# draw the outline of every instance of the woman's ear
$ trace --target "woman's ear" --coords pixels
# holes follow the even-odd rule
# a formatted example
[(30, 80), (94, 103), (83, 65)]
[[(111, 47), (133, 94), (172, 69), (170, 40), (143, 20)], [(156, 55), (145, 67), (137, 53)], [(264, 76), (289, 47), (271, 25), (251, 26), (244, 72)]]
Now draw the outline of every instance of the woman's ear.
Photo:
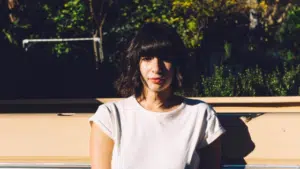
[(176, 67), (175, 71), (176, 69), (175, 74), (177, 82), (177, 86), (178, 88), (182, 87), (183, 76), (182, 75), (179, 67)]

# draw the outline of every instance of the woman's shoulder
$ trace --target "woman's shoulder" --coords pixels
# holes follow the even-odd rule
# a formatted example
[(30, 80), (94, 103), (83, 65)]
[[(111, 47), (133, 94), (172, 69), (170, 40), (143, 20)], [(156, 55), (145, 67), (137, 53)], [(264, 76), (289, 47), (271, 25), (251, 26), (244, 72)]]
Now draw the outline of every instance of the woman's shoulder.
[(208, 103), (200, 99), (196, 98), (185, 98), (185, 100), (186, 108), (192, 110), (190, 111), (194, 111), (200, 114), (207, 116), (209, 118), (211, 118), (209, 117), (216, 114), (216, 113), (212, 106)]
[(105, 108), (109, 110), (112, 110), (124, 108), (125, 105), (128, 106), (132, 105), (134, 101), (134, 100), (133, 96), (129, 96), (131, 97), (123, 98), (113, 99), (110, 101), (108, 101), (104, 103), (100, 103), (99, 108)]
[(200, 99), (192, 98), (188, 97), (184, 97), (185, 104), (188, 106), (204, 108), (210, 108), (210, 105), (204, 101)]

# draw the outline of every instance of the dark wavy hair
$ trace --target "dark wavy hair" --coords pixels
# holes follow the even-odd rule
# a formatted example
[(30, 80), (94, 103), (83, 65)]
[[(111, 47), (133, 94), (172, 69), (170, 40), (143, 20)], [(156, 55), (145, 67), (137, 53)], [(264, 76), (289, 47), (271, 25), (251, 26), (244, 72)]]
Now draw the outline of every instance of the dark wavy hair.
[(155, 56), (159, 57), (166, 56), (172, 56), (172, 62), (175, 66), (175, 71), (171, 86), (173, 92), (182, 87), (183, 83), (183, 71), (187, 54), (186, 49), (181, 39), (176, 30), (164, 23), (145, 23), (141, 28), (135, 35), (129, 45), (127, 50), (127, 54), (123, 63), (125, 63), (121, 75), (115, 84), (116, 89), (121, 96), (126, 97), (133, 95), (137, 97), (141, 95), (143, 88), (143, 84), (140, 77), (141, 76), (140, 71), (139, 64), (141, 56)]

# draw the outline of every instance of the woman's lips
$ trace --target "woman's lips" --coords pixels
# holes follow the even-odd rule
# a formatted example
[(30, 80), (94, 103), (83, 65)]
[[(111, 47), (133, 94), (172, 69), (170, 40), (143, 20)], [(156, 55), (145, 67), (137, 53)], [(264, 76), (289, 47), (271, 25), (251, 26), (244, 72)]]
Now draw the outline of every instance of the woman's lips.
[(149, 78), (149, 80), (153, 83), (159, 84), (163, 82), (164, 79), (162, 78)]

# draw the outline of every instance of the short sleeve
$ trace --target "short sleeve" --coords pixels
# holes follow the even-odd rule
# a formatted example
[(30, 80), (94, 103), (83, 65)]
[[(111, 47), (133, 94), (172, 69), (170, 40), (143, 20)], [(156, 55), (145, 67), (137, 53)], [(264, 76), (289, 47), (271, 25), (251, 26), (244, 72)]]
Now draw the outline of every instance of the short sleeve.
[(202, 139), (201, 138), (200, 142), (199, 148), (202, 148), (210, 144), (223, 134), (226, 131), (222, 126), (218, 118), (214, 109), (209, 106), (208, 107), (206, 110), (206, 116), (207, 114), (206, 120), (204, 123), (204, 128), (205, 132)]
[(94, 123), (100, 127), (105, 134), (106, 134), (112, 139), (114, 138), (113, 133), (113, 114), (105, 104), (101, 104), (103, 105), (100, 105), (94, 115), (89, 118), (89, 122), (91, 126), (92, 123)]

